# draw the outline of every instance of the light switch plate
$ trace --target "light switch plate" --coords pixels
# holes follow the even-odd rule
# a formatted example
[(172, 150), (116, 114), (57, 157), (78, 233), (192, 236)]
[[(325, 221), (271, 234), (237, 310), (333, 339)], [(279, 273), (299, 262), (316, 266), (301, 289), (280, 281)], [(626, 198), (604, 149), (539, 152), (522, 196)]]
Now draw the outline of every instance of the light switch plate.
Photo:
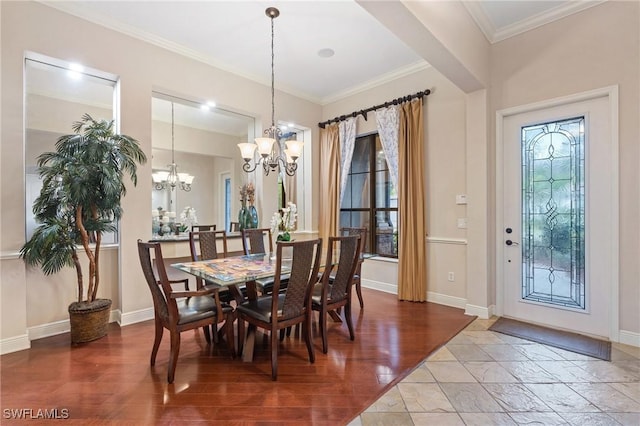
[(457, 194), (456, 197), (456, 204), (461, 205), (467, 204), (467, 198), (466, 194)]
[(467, 218), (458, 218), (457, 221), (457, 227), (461, 229), (466, 229), (467, 227)]

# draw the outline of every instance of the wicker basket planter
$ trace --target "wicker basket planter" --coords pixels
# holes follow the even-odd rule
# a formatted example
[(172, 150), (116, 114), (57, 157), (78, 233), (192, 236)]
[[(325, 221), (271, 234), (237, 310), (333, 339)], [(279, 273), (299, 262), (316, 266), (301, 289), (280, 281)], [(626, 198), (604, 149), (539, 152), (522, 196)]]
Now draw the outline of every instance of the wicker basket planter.
[(108, 299), (97, 299), (92, 302), (75, 302), (69, 305), (68, 311), (70, 316), (71, 338), (71, 343), (78, 343), (89, 342), (100, 338), (106, 335), (109, 321), (110, 311), (112, 301)]

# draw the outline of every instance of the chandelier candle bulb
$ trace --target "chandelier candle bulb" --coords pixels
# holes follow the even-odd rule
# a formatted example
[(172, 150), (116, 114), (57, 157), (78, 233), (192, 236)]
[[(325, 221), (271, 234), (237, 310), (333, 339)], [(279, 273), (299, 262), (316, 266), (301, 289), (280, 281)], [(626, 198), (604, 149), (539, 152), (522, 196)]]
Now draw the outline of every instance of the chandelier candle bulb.
[(240, 148), (242, 158), (246, 161), (250, 161), (253, 158), (257, 145), (250, 143), (240, 143), (236, 145)]
[(286, 146), (290, 156), (293, 160), (295, 162), (301, 155), (302, 154), (303, 142), (296, 140), (288, 140), (290, 141), (286, 141)]
[(275, 140), (271, 138), (255, 138), (256, 141), (259, 153), (264, 157), (266, 157), (271, 154), (273, 146)]

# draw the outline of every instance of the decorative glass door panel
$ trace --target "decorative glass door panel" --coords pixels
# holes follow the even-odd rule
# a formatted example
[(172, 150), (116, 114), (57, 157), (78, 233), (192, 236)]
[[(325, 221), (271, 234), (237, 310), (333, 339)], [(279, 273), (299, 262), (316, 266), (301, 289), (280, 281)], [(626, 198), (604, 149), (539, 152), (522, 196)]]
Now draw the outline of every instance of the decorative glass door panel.
[(614, 91), (603, 90), (518, 107), (502, 111), (497, 152), (503, 176), (498, 176), (503, 217), (497, 223), (502, 243), (497, 248), (500, 259), (498, 283), (501, 309), (496, 310), (501, 315), (523, 321), (595, 336), (609, 337), (616, 326), (617, 246), (617, 209), (616, 150), (613, 119), (617, 101), (612, 98)]
[(585, 117), (578, 117), (565, 120), (522, 127), (522, 299), (577, 309), (585, 309), (585, 216), (584, 139)]

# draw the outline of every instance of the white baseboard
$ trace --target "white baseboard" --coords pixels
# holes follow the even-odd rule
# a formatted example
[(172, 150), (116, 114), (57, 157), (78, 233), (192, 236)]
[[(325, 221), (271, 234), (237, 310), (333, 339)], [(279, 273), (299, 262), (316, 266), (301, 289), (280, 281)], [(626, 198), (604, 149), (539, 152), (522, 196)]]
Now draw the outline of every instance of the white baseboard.
[(31, 348), (29, 337), (26, 333), (22, 335), (16, 336), (1, 340), (0, 343), (0, 355), (6, 354), (23, 350)]
[(380, 291), (397, 295), (397, 286), (392, 284), (387, 283), (373, 280), (363, 279), (362, 278), (361, 283), (362, 287), (368, 288)]
[(495, 305), (491, 305), (488, 307), (484, 307), (470, 304), (466, 304), (464, 308), (465, 308), (465, 314), (468, 315), (478, 316), (478, 318), (483, 319), (488, 319), (494, 314), (495, 310)]
[(30, 341), (37, 340), (43, 338), (61, 334), (65, 333), (70, 331), (70, 321), (68, 319), (45, 324), (35, 326), (27, 328), (29, 339)]
[(145, 321), (154, 319), (154, 311), (153, 307), (135, 311), (123, 313), (119, 312), (119, 322), (120, 326), (124, 326), (133, 324)]
[(620, 343), (637, 347), (640, 347), (640, 333), (637, 333), (629, 331), (624, 330), (620, 330), (619, 335), (619, 343)]
[(461, 298), (459, 297), (451, 296), (433, 292), (427, 292), (427, 301), (443, 305), (457, 308), (464, 309), (466, 304), (466, 299)]
[[(31, 348), (30, 342), (34, 340), (66, 333), (70, 331), (70, 321), (68, 319), (35, 326), (27, 328), (27, 334), (6, 339), (0, 340), (0, 354), (9, 353)], [(155, 318), (153, 308), (148, 308), (123, 315), (119, 309), (110, 311), (109, 323), (116, 322), (121, 326), (132, 324)]]
[[(31, 327), (28, 328), (28, 336), (30, 341), (65, 333), (70, 331), (70, 321), (68, 319), (54, 322)], [(120, 315), (119, 309), (110, 311), (109, 323), (118, 322)]]

